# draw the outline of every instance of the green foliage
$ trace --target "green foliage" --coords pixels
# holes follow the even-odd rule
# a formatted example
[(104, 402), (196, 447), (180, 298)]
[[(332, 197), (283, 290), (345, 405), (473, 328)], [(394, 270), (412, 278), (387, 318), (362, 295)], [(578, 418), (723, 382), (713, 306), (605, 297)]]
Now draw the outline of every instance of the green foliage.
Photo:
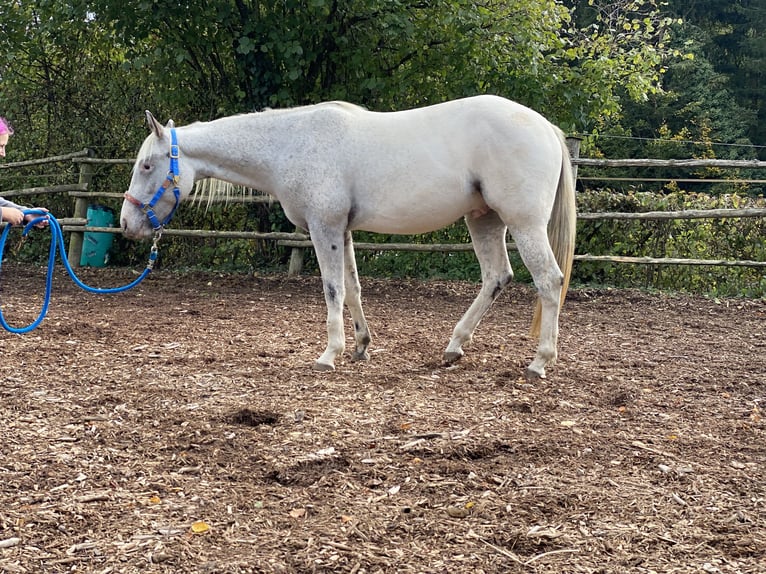
[(143, 87), (131, 77), (120, 71), (125, 49), (114, 43), (114, 32), (109, 24), (91, 18), (74, 4), (48, 0), (33, 2), (9, 0), (0, 4), (0, 114), (10, 118), (17, 129), (8, 153), (15, 160), (44, 157), (83, 149), (87, 147), (97, 149), (102, 156), (113, 157), (131, 148), (133, 154), (141, 139), (128, 137), (142, 106), (153, 105), (146, 97)]
[[(587, 220), (579, 222), (576, 252), (593, 255), (614, 255), (636, 257), (766, 261), (766, 220), (762, 218), (734, 218), (730, 219), (670, 220)], [(717, 296), (743, 295), (761, 297), (766, 296), (766, 283), (763, 268), (680, 265), (640, 265), (584, 261), (575, 263), (573, 278), (576, 282), (691, 291)], [(583, 212), (634, 212), (757, 207), (766, 208), (764, 197), (745, 197), (735, 193), (712, 196), (705, 194), (683, 192), (672, 185), (664, 192), (616, 192), (609, 190), (588, 191), (578, 194), (579, 209)]]
[[(762, 3), (750, 0), (698, 0), (694, 2), (683, 0), (670, 0), (668, 8), (688, 21), (698, 43), (697, 53), (710, 63), (715, 72), (724, 78), (735, 102), (742, 109), (755, 116), (747, 126), (747, 139), (758, 144), (766, 144), (766, 107), (763, 100), (763, 85), (766, 72), (766, 14)], [(766, 147), (760, 149), (760, 159), (766, 159)]]
[[(404, 108), (482, 92), (500, 93), (534, 107), (568, 127), (586, 129), (619, 112), (623, 93), (637, 99), (657, 89), (664, 59), (672, 55), (663, 42), (671, 19), (662, 15), (654, 0), (633, 0), (616, 5), (606, 2), (573, 2), (571, 7), (554, 0), (495, 0), (428, 3), (410, 1), (238, 0), (190, 0), (183, 5), (156, 0), (75, 0), (65, 6), (55, 2), (42, 2), (34, 9), (13, 0), (9, 9), (16, 17), (14, 44), (21, 55), (38, 36), (22, 33), (35, 18), (47, 55), (58, 64), (67, 50), (92, 56), (81, 71), (73, 61), (65, 71), (84, 86), (114, 84), (102, 106), (111, 111), (127, 102), (128, 120), (152, 104), (161, 115), (172, 113), (177, 122), (208, 118), (268, 106), (283, 106), (340, 98), (382, 109)], [(140, 89), (145, 102), (126, 101), (114, 88), (128, 96)], [(107, 73), (108, 83), (90, 75), (98, 66)], [(582, 26), (577, 25), (571, 14), (586, 13)], [(20, 62), (36, 65), (37, 59), (25, 57)], [(51, 33), (57, 27), (64, 30), (64, 37)]]
[[(702, 0), (690, 3), (685, 0), (672, 0), (664, 11), (675, 19), (672, 37), (667, 41), (670, 47), (685, 57), (667, 61), (667, 70), (662, 79), (662, 90), (648, 94), (646, 101), (627, 101), (623, 108), (623, 117), (599, 134), (598, 150), (608, 157), (658, 157), (662, 158), (711, 157), (738, 159), (766, 158), (766, 108), (763, 104), (763, 79), (766, 68), (764, 53), (764, 10), (755, 8), (754, 3), (713, 0)], [(672, 139), (674, 144), (645, 143), (657, 138)], [(763, 188), (752, 188), (751, 194), (762, 194)], [(632, 138), (608, 140), (605, 135)], [(653, 170), (657, 176), (667, 175), (667, 171)], [(695, 188), (714, 192), (713, 188)], [(750, 177), (761, 177), (753, 172)]]
[[(735, 96), (736, 86), (731, 83), (729, 77), (717, 71), (703, 53), (703, 33), (692, 25), (679, 26), (676, 34), (677, 42), (696, 56), (691, 59), (683, 59), (670, 63), (664, 78), (664, 91), (649, 95), (646, 101), (627, 104), (620, 125), (615, 125), (585, 143), (582, 153), (592, 157), (602, 155), (608, 157), (647, 157), (663, 159), (706, 158), (733, 159), (755, 159), (758, 152), (747, 135), (756, 120), (756, 112), (739, 104)], [(650, 170), (628, 170), (622, 175), (639, 175), (643, 177), (678, 177), (678, 170), (655, 168)], [(697, 177), (720, 177), (726, 174), (704, 173), (699, 169)], [(741, 172), (739, 176), (759, 178), (757, 171), (749, 174)], [(716, 192), (712, 187), (696, 187), (697, 190)], [(762, 189), (757, 187), (750, 191), (755, 195), (761, 193)]]
[[(0, 114), (10, 117), (18, 129), (8, 153), (11, 161), (52, 155), (90, 147), (101, 157), (131, 157), (146, 135), (142, 112), (148, 108), (164, 120), (171, 117), (180, 124), (257, 109), (343, 98), (379, 110), (401, 109), (479, 93), (497, 93), (529, 105), (569, 131), (673, 140), (660, 145), (640, 146), (631, 140), (586, 140), (587, 154), (627, 157), (744, 157), (740, 151), (725, 152), (712, 144), (759, 142), (766, 125), (762, 100), (763, 13), (744, 2), (701, 1), (693, 2), (646, 0), (449, 0), (437, 3), (412, 0), (188, 0), (182, 3), (159, 0), (40, 0), (36, 2), (8, 0), (0, 4)], [(735, 242), (743, 252), (726, 256), (763, 258), (758, 219), (735, 222), (736, 242), (716, 223), (584, 223), (579, 251), (610, 247), (626, 253), (717, 254)], [(732, 289), (759, 291), (753, 269), (648, 268), (584, 264), (577, 267), (579, 279), (667, 286), (674, 284), (720, 292)], [(290, 253), (269, 243), (206, 239), (167, 239), (163, 240), (163, 264), (259, 270), (285, 264)], [(478, 267), (472, 253), (428, 254), (359, 251), (362, 273), (478, 279)], [(180, 210), (179, 226), (207, 229), (294, 230), (280, 209), (236, 205)], [(716, 205), (733, 200), (728, 188), (707, 187), (712, 197), (675, 193), (656, 184), (655, 195), (639, 195), (626, 187), (610, 200), (638, 210), (693, 203)], [(121, 166), (95, 176), (93, 191), (121, 192), (127, 187), (130, 169)], [(143, 265), (146, 251), (117, 237), (114, 262)], [(437, 233), (408, 239), (425, 242), (467, 242), (462, 222)], [(17, 185), (4, 180), (1, 190), (56, 182), (30, 174)], [(71, 200), (34, 199), (60, 213), (71, 214)], [(591, 226), (600, 225), (611, 243), (605, 243)], [(515, 260), (516, 277), (523, 277), (523, 267)], [(703, 141), (703, 146), (690, 147), (686, 140)], [(751, 187), (752, 202), (762, 190)]]

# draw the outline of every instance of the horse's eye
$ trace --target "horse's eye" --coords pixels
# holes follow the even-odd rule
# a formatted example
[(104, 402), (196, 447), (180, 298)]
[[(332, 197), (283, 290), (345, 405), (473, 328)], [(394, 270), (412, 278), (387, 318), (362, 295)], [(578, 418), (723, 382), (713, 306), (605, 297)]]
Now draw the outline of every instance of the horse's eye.
[(151, 171), (151, 164), (147, 163), (143, 163), (141, 167), (142, 169), (142, 171), (147, 172)]

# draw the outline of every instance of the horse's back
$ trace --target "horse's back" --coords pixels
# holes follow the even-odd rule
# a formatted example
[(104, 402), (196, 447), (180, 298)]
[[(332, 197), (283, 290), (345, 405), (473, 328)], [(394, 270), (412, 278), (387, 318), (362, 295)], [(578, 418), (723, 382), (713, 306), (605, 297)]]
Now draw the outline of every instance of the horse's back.
[(420, 151), (427, 155), (453, 150), (462, 160), (467, 158), (466, 152), (495, 145), (507, 150), (511, 147), (539, 145), (540, 141), (554, 139), (555, 129), (542, 115), (519, 103), (494, 95), (480, 95), (399, 111), (377, 112), (343, 101), (332, 101), (274, 112), (291, 117), (292, 123), (283, 122), (282, 126), (292, 125), (293, 129), (286, 129), (285, 136), (315, 142), (315, 149), (323, 148), (337, 159), (347, 158), (351, 163), (366, 159), (386, 161), (386, 157), (398, 157), (397, 162), (409, 158), (414, 163), (423, 161)]
[(538, 130), (550, 124), (542, 115), (521, 104), (499, 96), (491, 95), (480, 95), (471, 97), (449, 101), (412, 109), (392, 112), (372, 112), (356, 107), (355, 112), (361, 117), (367, 116), (369, 122), (380, 122), (412, 128), (427, 126), (434, 130), (436, 135), (443, 130), (451, 127), (464, 129), (467, 131), (491, 128), (508, 127), (517, 130), (534, 129)]
[(498, 96), (481, 95), (408, 110), (391, 112), (372, 112), (356, 107), (348, 110), (352, 117), (347, 126), (347, 143), (356, 152), (349, 155), (355, 161), (366, 158), (383, 165), (389, 161), (401, 168), (409, 167), (426, 173), (439, 172), (448, 167), (476, 170), (483, 164), (499, 161), (525, 163), (538, 161), (533, 152), (539, 148), (541, 161), (545, 163), (549, 155), (555, 158), (559, 143), (556, 128), (538, 113), (520, 104)]
[(355, 207), (352, 228), (383, 232), (416, 233), (439, 228), (470, 212), (483, 210), (497, 202), (527, 203), (528, 189), (537, 180), (548, 189), (543, 194), (545, 205), (552, 202), (560, 164), (560, 150), (555, 128), (537, 113), (519, 104), (497, 96), (478, 96), (410, 110), (391, 112), (373, 112), (358, 108), (337, 107), (331, 113), (345, 115), (343, 141), (332, 151), (334, 160), (341, 168)]

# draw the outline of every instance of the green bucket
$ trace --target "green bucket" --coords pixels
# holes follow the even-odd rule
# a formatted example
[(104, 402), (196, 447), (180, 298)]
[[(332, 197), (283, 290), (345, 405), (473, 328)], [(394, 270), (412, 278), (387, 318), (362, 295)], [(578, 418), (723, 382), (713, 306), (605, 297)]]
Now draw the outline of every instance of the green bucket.
[[(113, 234), (104, 232), (85, 232), (84, 236), (80, 262), (80, 266), (104, 267), (107, 263), (109, 259), (109, 251), (112, 245), (113, 239)], [(90, 205), (87, 210), (87, 226), (94, 227), (111, 227), (114, 220), (114, 213), (112, 209), (108, 207), (100, 205)]]

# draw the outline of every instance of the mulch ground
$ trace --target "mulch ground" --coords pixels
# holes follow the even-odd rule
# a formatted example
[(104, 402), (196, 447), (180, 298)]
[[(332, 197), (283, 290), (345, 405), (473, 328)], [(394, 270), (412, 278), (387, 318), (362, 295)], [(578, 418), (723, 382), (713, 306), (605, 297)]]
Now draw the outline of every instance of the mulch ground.
[[(325, 312), (319, 279), (155, 272), (140, 287), (121, 295), (89, 295), (57, 273), (49, 315), (38, 329), (22, 336), (0, 331), (2, 354), (0, 403), (0, 571), (11, 573), (241, 573), (262, 572), (435, 573), (584, 573), (661, 572), (754, 573), (766, 570), (766, 301), (727, 300), (615, 290), (573, 289), (562, 314), (558, 365), (548, 369), (548, 379), (529, 384), (521, 376), (536, 347), (528, 332), (534, 294), (524, 285), (512, 285), (491, 308), (462, 361), (449, 367), (440, 360), (454, 324), (478, 291), (471, 283), (363, 280), (364, 306), (374, 335), (370, 363), (341, 362), (334, 373), (316, 373), (310, 368), (325, 345)], [(43, 270), (5, 264), (0, 279), (0, 301), (7, 320), (16, 326), (33, 320), (42, 301)], [(130, 270), (83, 270), (83, 280), (110, 287), (134, 278)]]

